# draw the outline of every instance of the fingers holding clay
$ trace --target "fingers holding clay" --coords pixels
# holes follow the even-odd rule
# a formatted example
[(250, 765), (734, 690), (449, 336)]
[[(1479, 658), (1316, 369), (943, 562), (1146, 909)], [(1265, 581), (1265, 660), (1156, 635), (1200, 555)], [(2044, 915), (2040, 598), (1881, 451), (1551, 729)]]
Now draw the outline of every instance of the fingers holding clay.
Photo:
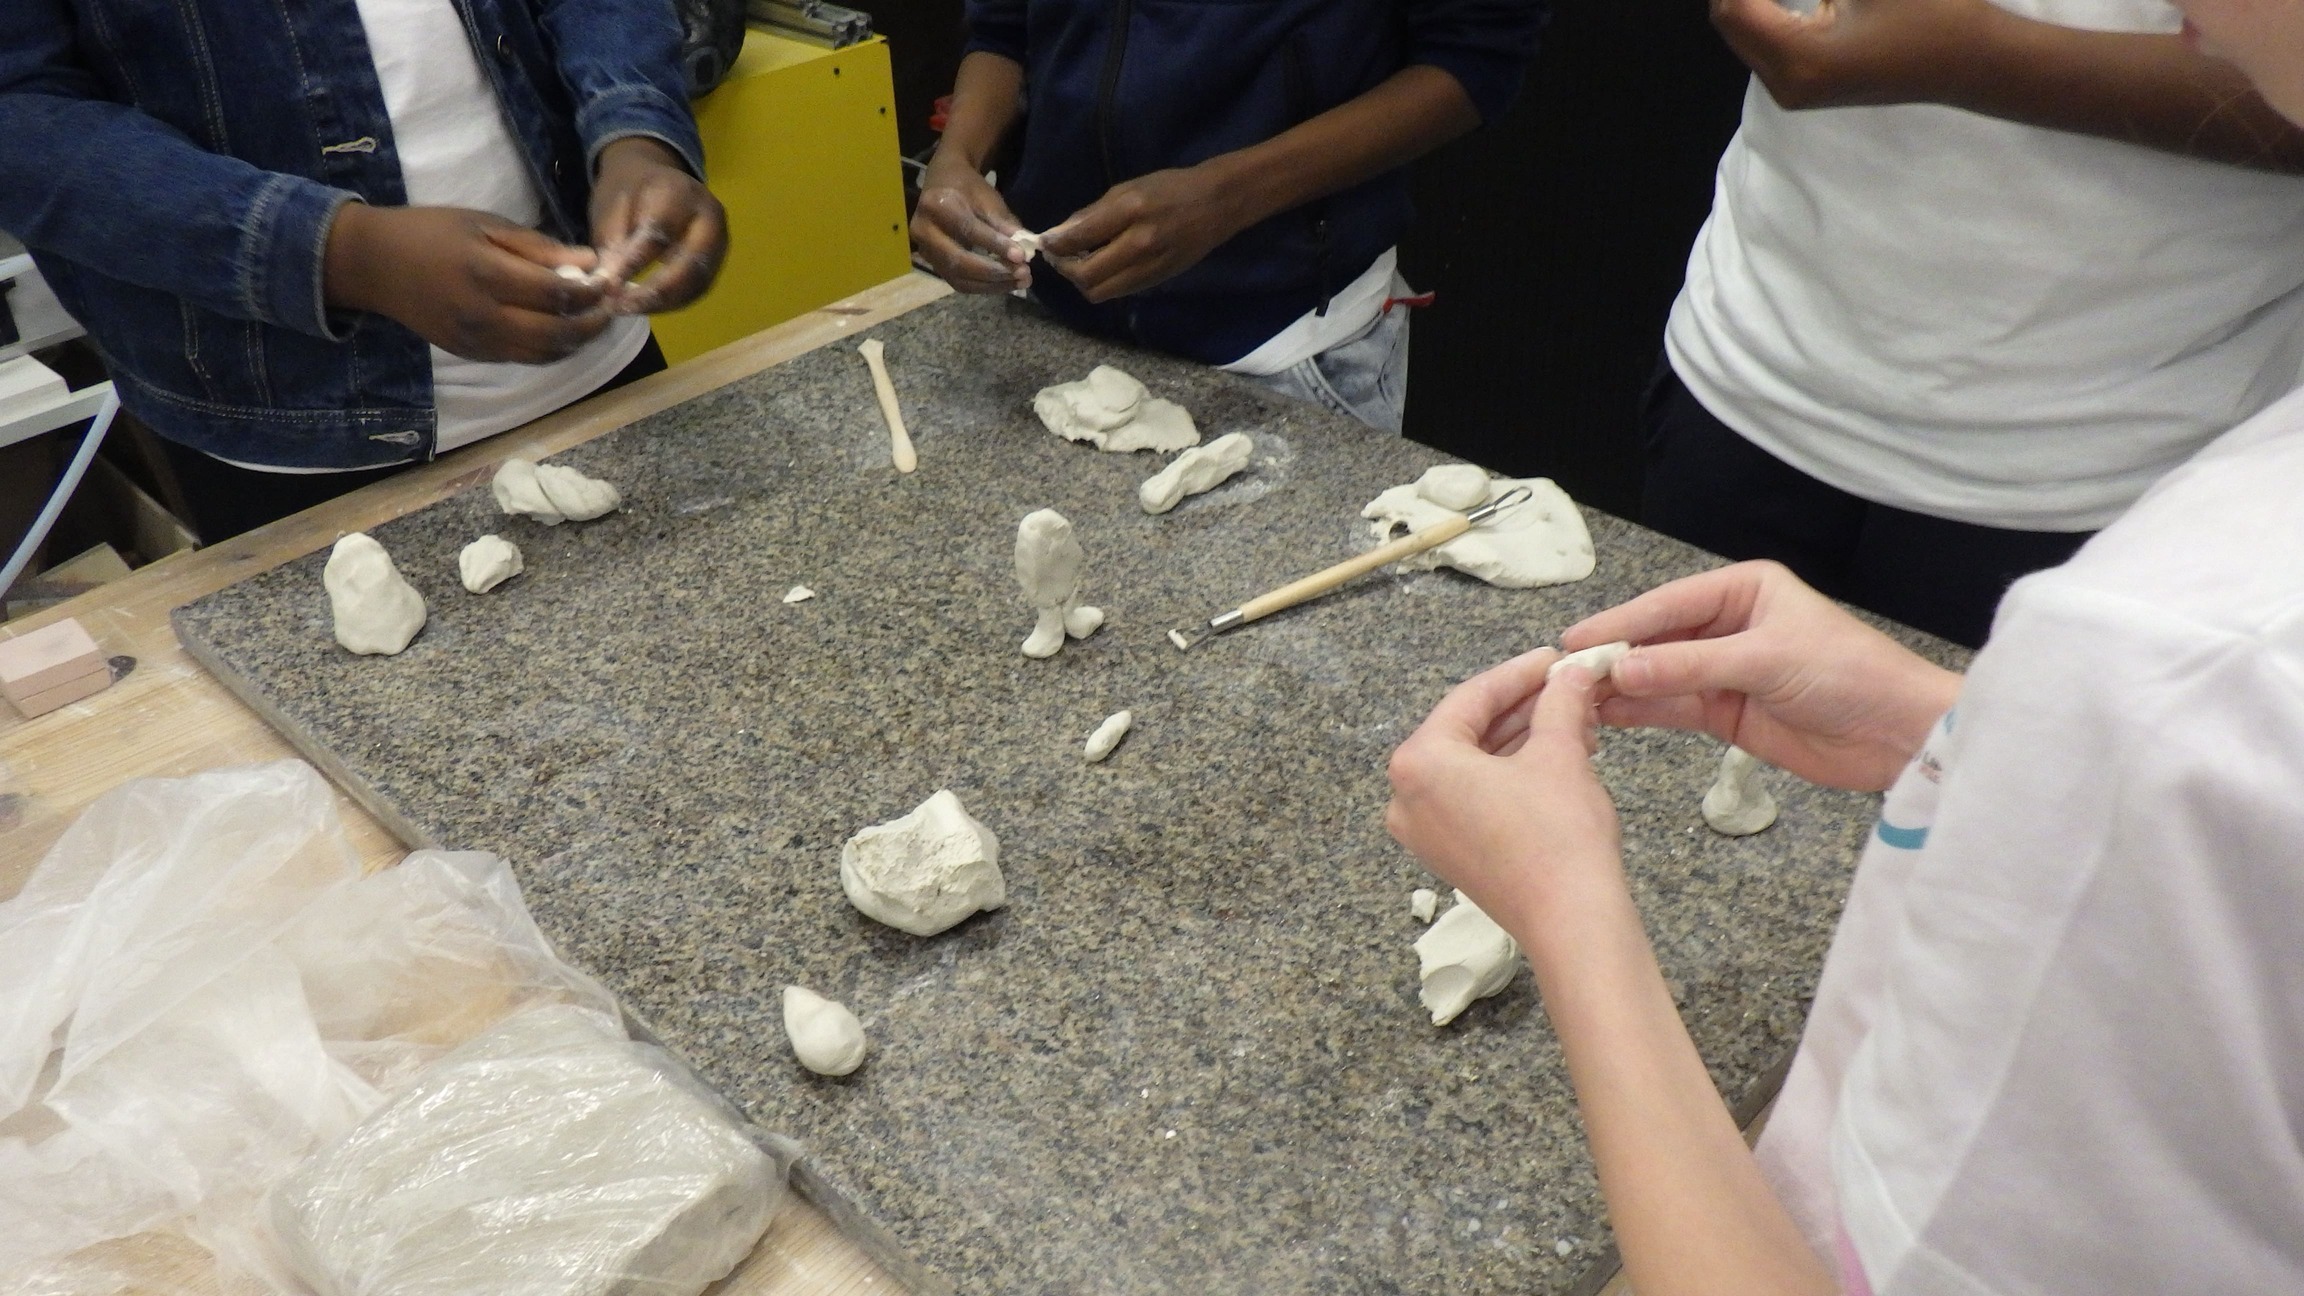
[(861, 1065), (867, 1050), (867, 1040), (859, 1019), (845, 1006), (800, 986), (785, 986), (782, 996), (782, 1022), (797, 1059), (809, 1070), (820, 1075), (836, 1077), (851, 1074)]
[(404, 650), (426, 623), (427, 611), (421, 594), (400, 574), (382, 545), (363, 532), (352, 532), (337, 541), (323, 571), (323, 585), (330, 598), (335, 638), (349, 652), (366, 655), (395, 655)]

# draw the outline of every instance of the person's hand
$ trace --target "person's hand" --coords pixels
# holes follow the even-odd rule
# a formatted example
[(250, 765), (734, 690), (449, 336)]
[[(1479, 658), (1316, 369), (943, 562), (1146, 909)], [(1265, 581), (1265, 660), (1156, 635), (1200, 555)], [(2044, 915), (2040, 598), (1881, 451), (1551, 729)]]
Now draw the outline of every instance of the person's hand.
[(1600, 721), (1618, 727), (1666, 727), (1707, 732), (1813, 783), (1876, 792), (1892, 783), (1958, 694), (1961, 676), (1931, 664), (1836, 606), (1776, 562), (1749, 562), (1672, 582), (1586, 620), (1562, 634), (1563, 646), (1571, 651), (1623, 639), (1637, 645), (1611, 671), (1615, 695), (1599, 705)]
[(324, 258), (324, 297), (332, 307), (378, 313), (400, 322), (442, 350), (473, 360), (545, 363), (568, 356), (599, 334), (610, 321), (603, 284), (560, 277), (558, 265), (591, 270), (597, 262), (591, 249), (572, 247), (486, 212), (441, 207), (374, 207), (351, 201), (340, 208), (330, 232)]
[(1226, 181), (1219, 167), (1206, 163), (1197, 166), (1159, 171), (1116, 185), (1100, 198), (1043, 235), (1042, 250), (1052, 266), (1074, 283), (1089, 301), (1100, 303), (1148, 289), (1194, 266), (1248, 224), (1236, 198), (1246, 186)]
[(1022, 228), (999, 193), (971, 163), (940, 149), (927, 166), (911, 226), (913, 243), (932, 271), (961, 293), (1005, 292), (1030, 287), (1029, 253), (1011, 242), (1009, 236)]
[(1988, 0), (1822, 0), (1812, 14), (1794, 14), (1775, 0), (1712, 0), (1712, 20), (1730, 47), (1748, 65), (1779, 104), (1788, 109), (1956, 100), (1958, 80), (1978, 65), (1977, 52), (2002, 13)]
[[(702, 182), (688, 172), (677, 153), (658, 139), (635, 136), (614, 140), (600, 151), (591, 199), (591, 236), (600, 258), (597, 268), (613, 287), (612, 304), (619, 314), (653, 313), (682, 307), (703, 294), (715, 278), (726, 251), (727, 231), (723, 207)], [(631, 282), (653, 266), (655, 270), (639, 283)]]
[(1594, 700), (1605, 689), (1582, 666), (1567, 667), (1547, 685), (1544, 675), (1560, 653), (1546, 647), (1513, 659), (1454, 688), (1394, 753), (1388, 770), (1394, 794), (1385, 819), (1392, 836), (1524, 942), (1573, 925), (1596, 904), (1614, 906), (1623, 896), (1618, 820), (1612, 802), (1589, 764), (1596, 740)]

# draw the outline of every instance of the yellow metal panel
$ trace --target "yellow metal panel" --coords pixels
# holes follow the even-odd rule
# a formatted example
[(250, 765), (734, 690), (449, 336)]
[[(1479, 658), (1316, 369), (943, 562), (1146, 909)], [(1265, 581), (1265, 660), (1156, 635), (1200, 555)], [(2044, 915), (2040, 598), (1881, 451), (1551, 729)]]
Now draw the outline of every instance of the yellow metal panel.
[(836, 51), (753, 29), (727, 81), (695, 105), (712, 189), (728, 211), (730, 254), (709, 294), (685, 309), (655, 317), (652, 324), (668, 360), (677, 363), (902, 274), (910, 267), (888, 49), (881, 38)]

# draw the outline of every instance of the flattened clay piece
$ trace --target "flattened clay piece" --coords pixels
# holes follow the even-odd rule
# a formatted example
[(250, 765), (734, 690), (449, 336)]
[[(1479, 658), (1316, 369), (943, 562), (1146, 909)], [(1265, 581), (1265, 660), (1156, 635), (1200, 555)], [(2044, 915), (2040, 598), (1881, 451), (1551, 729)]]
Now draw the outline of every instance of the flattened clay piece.
[(330, 598), (336, 640), (345, 648), (362, 655), (394, 655), (404, 650), (426, 622), (426, 608), (420, 593), (400, 574), (381, 545), (365, 533), (352, 532), (337, 541), (324, 568), (323, 585)]
[(1436, 913), (1438, 896), (1436, 892), (1428, 888), (1413, 889), (1410, 895), (1410, 906), (1412, 915), (1419, 921), (1428, 924), (1432, 922)]
[(1105, 614), (1098, 608), (1078, 605), (1077, 595), (1084, 555), (1067, 518), (1050, 508), (1027, 515), (1020, 524), (1015, 551), (1017, 581), (1038, 613), (1034, 630), (1021, 647), (1027, 657), (1042, 658), (1053, 656), (1068, 638), (1085, 638), (1101, 626)]
[(1700, 811), (1708, 826), (1725, 835), (1740, 836), (1758, 833), (1773, 824), (1778, 814), (1777, 803), (1760, 778), (1761, 764), (1753, 755), (1731, 745), (1722, 758), (1716, 779), (1703, 798)]
[(803, 585), (795, 585), (782, 597), (782, 602), (786, 604), (795, 604), (815, 598), (816, 594), (813, 590)]
[[(1529, 488), (1531, 497), (1451, 541), (1398, 562), (1403, 570), (1431, 570), (1445, 565), (1502, 588), (1532, 588), (1576, 581), (1591, 575), (1596, 561), (1588, 530), (1574, 502), (1551, 480), (1498, 478), (1487, 481), (1486, 496), (1473, 504), (1490, 502), (1519, 487)], [(1379, 544), (1462, 512), (1434, 502), (1422, 489), (1436, 468), (1418, 482), (1387, 489), (1362, 510)], [(1441, 478), (1435, 489), (1447, 495), (1461, 473)]]
[(1132, 711), (1122, 710), (1106, 718), (1088, 738), (1084, 750), (1085, 760), (1090, 763), (1101, 762), (1116, 748), (1132, 727), (1133, 719)]
[(1449, 1023), (1474, 1001), (1500, 992), (1512, 979), (1518, 969), (1519, 950), (1515, 940), (1458, 890), (1455, 904), (1414, 943), (1420, 961), (1421, 1001), (1436, 1026)]
[(1098, 366), (1083, 380), (1044, 387), (1034, 398), (1034, 411), (1049, 430), (1070, 440), (1092, 443), (1102, 450), (1116, 453), (1143, 450), (1175, 452), (1199, 443), (1199, 434), (1188, 412), (1171, 402), (1150, 396), (1141, 381), (1111, 366)]
[(847, 1007), (799, 986), (785, 986), (782, 998), (783, 1025), (798, 1060), (810, 1071), (827, 1076), (845, 1076), (856, 1070), (865, 1056), (867, 1044), (861, 1023)]
[(524, 570), (522, 554), (516, 546), (496, 535), (490, 534), (473, 541), (461, 550), (459, 556), (459, 573), (462, 585), (470, 592), (476, 594), (487, 593)]
[(1466, 512), (1487, 502), (1489, 475), (1485, 469), (1473, 464), (1444, 464), (1428, 469), (1416, 483), (1417, 491), (1428, 501), (1453, 511)]
[(978, 912), (1000, 908), (1005, 902), (1005, 882), (998, 866), (998, 841), (989, 828), (969, 815), (953, 792), (942, 789), (907, 816), (860, 830), (843, 845), (840, 876), (846, 895), (858, 910), (880, 922), (918, 936), (936, 935)]
[(1582, 667), (1597, 679), (1607, 679), (1616, 663), (1629, 653), (1631, 646), (1628, 641), (1615, 641), (1564, 655), (1547, 669), (1546, 676), (1547, 682), (1566, 667), (1572, 664)]
[(1171, 510), (1185, 497), (1207, 491), (1243, 470), (1248, 464), (1253, 452), (1252, 439), (1244, 433), (1231, 433), (1206, 445), (1187, 449), (1166, 467), (1143, 483), (1139, 491), (1139, 504), (1147, 513), (1160, 514)]
[(553, 527), (566, 520), (589, 521), (620, 507), (620, 493), (610, 484), (560, 465), (543, 465), (517, 458), (504, 461), (492, 481), (492, 494), (502, 512), (527, 517)]

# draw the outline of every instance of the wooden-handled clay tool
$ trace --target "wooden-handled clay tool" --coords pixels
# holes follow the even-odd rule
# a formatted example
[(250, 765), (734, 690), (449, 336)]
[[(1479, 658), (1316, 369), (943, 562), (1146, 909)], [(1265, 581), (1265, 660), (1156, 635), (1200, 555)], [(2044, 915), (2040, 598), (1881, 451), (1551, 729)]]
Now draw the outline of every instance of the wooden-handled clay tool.
[(1167, 634), (1179, 650), (1189, 649), (1201, 641), (1322, 595), (1361, 575), (1455, 539), (1473, 527), (1532, 497), (1527, 487), (1518, 487), (1485, 505), (1464, 514), (1453, 516), (1345, 561), (1281, 587), (1216, 616), (1195, 632), (1172, 628)]
[(867, 339), (857, 348), (870, 368), (879, 404), (890, 433), (893, 463), (899, 473), (911, 473), (917, 468), (917, 460), (913, 445), (909, 437), (883, 357), (884, 347), (879, 339)]

